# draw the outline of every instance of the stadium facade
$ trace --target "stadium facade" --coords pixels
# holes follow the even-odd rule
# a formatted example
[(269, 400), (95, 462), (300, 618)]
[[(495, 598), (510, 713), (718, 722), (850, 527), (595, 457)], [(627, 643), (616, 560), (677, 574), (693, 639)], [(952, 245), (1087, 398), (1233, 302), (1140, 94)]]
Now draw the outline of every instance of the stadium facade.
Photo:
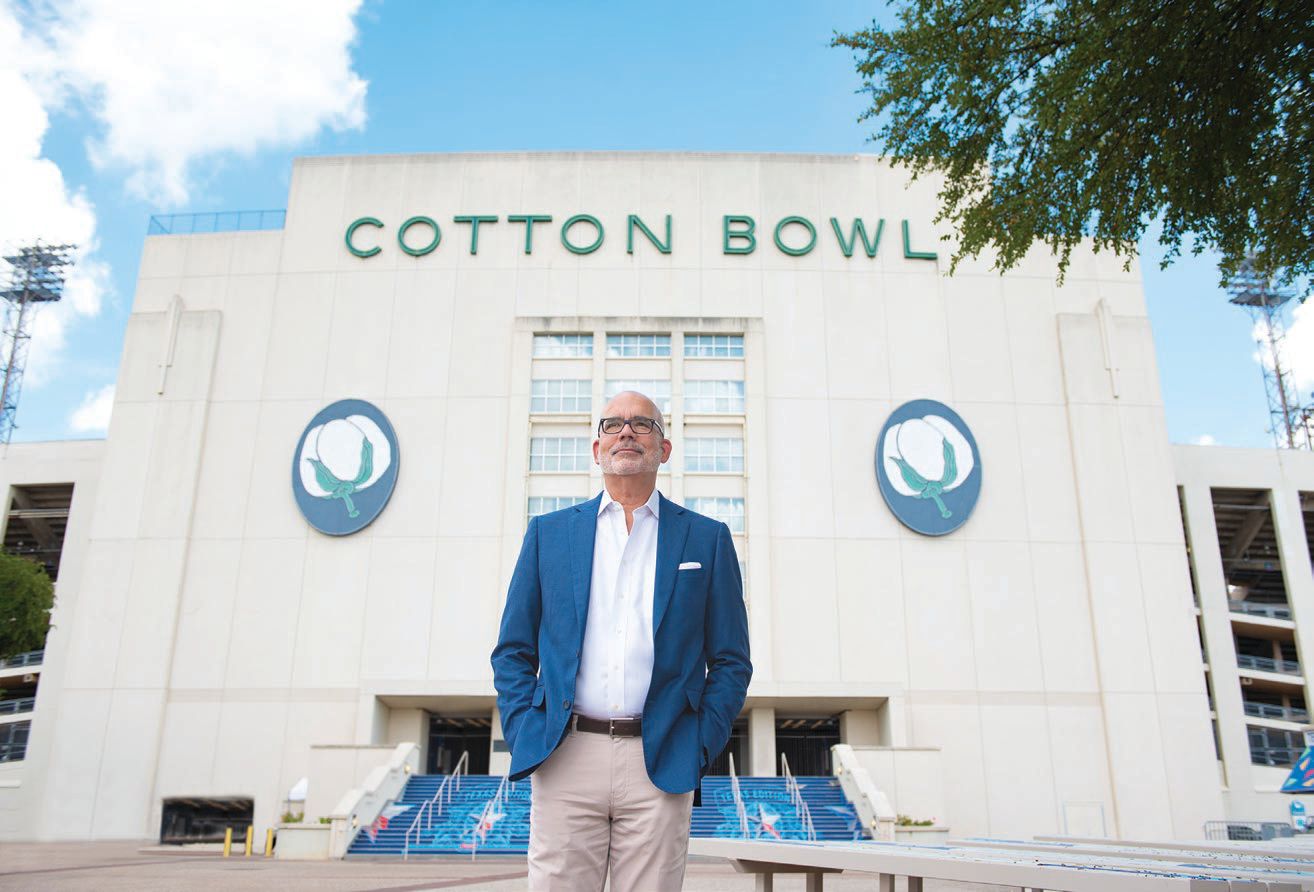
[[(602, 484), (588, 451), (596, 416), (612, 391), (638, 388), (662, 402), (676, 454), (658, 481), (664, 494), (730, 524), (744, 573), (756, 673), (730, 748), (741, 774), (774, 774), (783, 751), (796, 769), (824, 770), (832, 742), (861, 749), (899, 811), (964, 834), (1106, 833), (1131, 838), (1199, 838), (1208, 819), (1283, 819), (1287, 802), (1277, 791), (1309, 713), (1308, 656), (1314, 653), (1314, 455), (1170, 446), (1139, 272), (1108, 256), (1078, 250), (1060, 287), (1054, 258), (1039, 249), (1005, 276), (969, 261), (950, 278), (932, 181), (911, 182), (875, 157), (566, 153), (300, 158), (281, 229), (179, 233), (173, 220), (146, 239), (106, 440), (11, 445), (0, 462), (9, 549), (55, 557), (58, 604), (45, 653), (0, 668), (0, 686), (32, 695), (0, 719), (0, 837), (18, 839), (156, 838), (173, 808), (249, 800), (257, 826), (272, 824), (297, 780), (309, 776), (311, 817), (358, 780), (354, 767), (332, 774), (326, 752), (359, 754), (414, 740), (435, 772), (468, 751), (475, 771), (506, 768), (488, 661), (509, 576), (528, 516), (588, 499)], [(879, 443), (919, 399), (941, 403), (963, 428), (955, 459), (901, 478)], [(925, 510), (958, 515), (926, 536), (910, 518)], [(897, 424), (930, 417), (914, 407)]]

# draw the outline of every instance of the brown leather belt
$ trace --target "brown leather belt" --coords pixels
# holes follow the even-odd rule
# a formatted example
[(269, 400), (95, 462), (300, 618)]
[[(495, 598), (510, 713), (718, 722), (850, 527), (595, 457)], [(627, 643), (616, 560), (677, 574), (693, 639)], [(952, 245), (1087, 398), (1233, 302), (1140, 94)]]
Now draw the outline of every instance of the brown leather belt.
[(615, 737), (628, 737), (641, 736), (641, 718), (600, 720), (577, 714), (571, 716), (570, 727), (574, 730), (604, 734)]

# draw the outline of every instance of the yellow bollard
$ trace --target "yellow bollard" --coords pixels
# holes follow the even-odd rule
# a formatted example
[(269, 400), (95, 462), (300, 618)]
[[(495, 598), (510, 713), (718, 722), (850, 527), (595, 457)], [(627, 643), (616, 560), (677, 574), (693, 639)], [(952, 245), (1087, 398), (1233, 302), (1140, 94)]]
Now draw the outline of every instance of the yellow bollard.
[(230, 856), (232, 841), (232, 828), (228, 827), (225, 832), (225, 836), (223, 850), (223, 857), (227, 858)]
[(244, 847), (244, 857), (249, 857), (252, 855), (253, 847), (253, 840), (254, 830), (253, 826), (248, 825), (246, 829)]
[(274, 832), (273, 828), (268, 828), (267, 831), (265, 844), (264, 857), (269, 857), (272, 855), (274, 842)]

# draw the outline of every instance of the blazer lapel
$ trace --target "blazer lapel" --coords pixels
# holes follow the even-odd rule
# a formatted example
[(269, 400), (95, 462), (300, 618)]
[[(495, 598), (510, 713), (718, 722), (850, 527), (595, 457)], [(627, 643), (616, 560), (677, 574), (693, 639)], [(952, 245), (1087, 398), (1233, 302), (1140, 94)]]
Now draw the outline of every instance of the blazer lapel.
[(660, 500), (660, 506), (654, 587), (653, 630), (654, 640), (670, 602), (675, 584), (678, 564), (689, 530), (688, 520), (684, 515), (684, 508), (662, 496)]
[(575, 507), (570, 523), (570, 548), (574, 601), (580, 635), (582, 636), (587, 617), (591, 582), (592, 565), (601, 492), (597, 497)]

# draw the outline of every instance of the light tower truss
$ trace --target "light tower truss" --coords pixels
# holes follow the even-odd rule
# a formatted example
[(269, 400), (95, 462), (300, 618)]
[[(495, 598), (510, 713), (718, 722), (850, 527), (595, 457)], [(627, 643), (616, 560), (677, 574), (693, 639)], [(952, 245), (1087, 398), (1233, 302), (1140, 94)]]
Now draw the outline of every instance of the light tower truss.
[(73, 263), (71, 255), (77, 247), (71, 244), (45, 245), (38, 242), (3, 258), (10, 266), (9, 280), (0, 290), (0, 296), (6, 303), (2, 337), (0, 341), (0, 358), (3, 362), (3, 380), (0, 384), (0, 442), (8, 443), (15, 428), (15, 419), (31, 333), (32, 321), (38, 308), (43, 304), (58, 302), (62, 298), (66, 269)]

